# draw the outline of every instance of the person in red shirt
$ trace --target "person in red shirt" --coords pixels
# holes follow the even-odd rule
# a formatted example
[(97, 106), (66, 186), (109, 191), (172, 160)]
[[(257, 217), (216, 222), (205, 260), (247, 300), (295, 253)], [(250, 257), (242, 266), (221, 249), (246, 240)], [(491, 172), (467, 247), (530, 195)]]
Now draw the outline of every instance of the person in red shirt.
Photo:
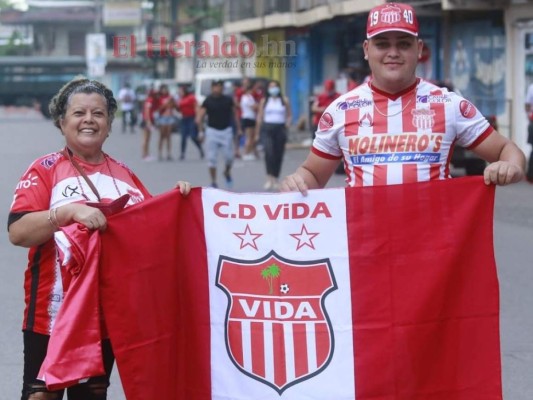
[(180, 160), (184, 160), (185, 156), (188, 138), (190, 137), (200, 152), (200, 157), (204, 159), (204, 153), (201, 142), (198, 138), (198, 134), (195, 122), (197, 103), (196, 98), (190, 87), (185, 85), (179, 87), (179, 95), (180, 97), (177, 104), (178, 110), (181, 114), (181, 151)]
[[(158, 145), (158, 160), (161, 161), (165, 158), (168, 162), (173, 160), (171, 152), (172, 151), (171, 136), (173, 125), (175, 120), (174, 111), (177, 107), (175, 100), (171, 93), (170, 93), (168, 85), (162, 84), (159, 89), (158, 114), (157, 123), (160, 135)], [(163, 153), (166, 148), (166, 158), (163, 157)]]
[(317, 130), (319, 121), (322, 114), (329, 105), (336, 99), (341, 95), (336, 91), (334, 80), (328, 79), (324, 81), (324, 92), (318, 95), (313, 103), (312, 108), (313, 115), (312, 126), (312, 136), (314, 140), (316, 130)]
[(143, 129), (143, 138), (142, 153), (142, 157), (144, 161), (152, 161), (154, 157), (150, 157), (149, 146), (152, 130), (155, 125), (155, 112), (159, 106), (159, 92), (151, 88), (143, 105), (142, 113), (143, 119), (141, 125)]
[[(107, 226), (106, 208), (122, 198), (126, 207), (142, 202), (152, 196), (141, 181), (127, 166), (111, 157), (103, 151), (103, 146), (110, 134), (117, 107), (117, 102), (111, 90), (101, 83), (81, 77), (75, 78), (63, 86), (50, 102), (50, 110), (53, 123), (60, 131), (65, 142), (63, 150), (41, 156), (32, 162), (17, 184), (8, 218), (9, 239), (13, 245), (28, 248), (28, 259), (25, 274), (25, 306), (22, 330), (23, 334), (24, 356), (22, 400), (37, 399), (63, 399), (63, 390), (48, 389), (38, 373), (45, 357), (58, 313), (72, 281), (72, 275), (60, 264), (55, 240), (62, 235), (59, 231), (73, 224), (79, 224), (79, 229), (104, 231)], [(101, 343), (105, 373), (69, 387), (66, 391), (68, 399), (105, 399), (114, 357), (109, 339), (103, 339)], [(188, 182), (178, 180), (177, 187), (183, 195), (187, 195), (191, 188)], [(77, 315), (72, 315), (73, 320), (85, 319), (82, 308)], [(86, 335), (87, 331), (74, 330), (74, 335)], [(61, 341), (60, 346), (68, 347), (69, 343)]]

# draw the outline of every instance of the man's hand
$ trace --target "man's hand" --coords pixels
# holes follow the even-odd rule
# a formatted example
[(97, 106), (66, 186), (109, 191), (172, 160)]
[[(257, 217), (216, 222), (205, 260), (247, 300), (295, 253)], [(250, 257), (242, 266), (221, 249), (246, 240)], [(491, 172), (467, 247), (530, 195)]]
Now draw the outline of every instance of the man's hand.
[(513, 163), (506, 161), (497, 161), (490, 164), (485, 168), (484, 173), (484, 181), (486, 185), (492, 184), (499, 185), (506, 185), (517, 182), (521, 181), (524, 177), (524, 170), (519, 166)]
[(284, 192), (299, 191), (302, 195), (306, 196), (309, 188), (302, 177), (298, 173), (294, 173), (284, 178), (280, 185), (280, 192)]
[(185, 181), (178, 181), (176, 185), (176, 187), (180, 192), (183, 196), (187, 196), (190, 192), (191, 188), (191, 184), (189, 182)]

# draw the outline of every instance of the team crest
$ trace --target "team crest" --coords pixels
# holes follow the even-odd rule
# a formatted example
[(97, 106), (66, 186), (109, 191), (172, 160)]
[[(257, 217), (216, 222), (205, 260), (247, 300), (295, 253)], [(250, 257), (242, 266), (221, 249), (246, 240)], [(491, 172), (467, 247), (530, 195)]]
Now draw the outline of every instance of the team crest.
[(391, 5), (381, 11), (381, 22), (385, 23), (386, 24), (393, 24), (397, 23), (401, 21), (401, 10), (400, 8), (393, 5)]
[(412, 123), (418, 130), (427, 131), (431, 130), (434, 126), (435, 122), (434, 118), (435, 114), (435, 111), (430, 109), (423, 108), (421, 109), (416, 109), (410, 110), (413, 116)]
[(324, 305), (326, 296), (337, 287), (330, 263), (328, 259), (303, 262), (284, 259), (272, 251), (264, 257), (255, 261), (233, 259), (221, 256), (219, 261), (216, 284), (228, 296), (228, 306), (225, 324), (225, 338), (228, 354), (231, 360), (242, 373), (271, 387), (281, 395), (287, 388), (321, 373), (327, 366), (332, 358), (334, 347), (334, 339), (332, 327)]

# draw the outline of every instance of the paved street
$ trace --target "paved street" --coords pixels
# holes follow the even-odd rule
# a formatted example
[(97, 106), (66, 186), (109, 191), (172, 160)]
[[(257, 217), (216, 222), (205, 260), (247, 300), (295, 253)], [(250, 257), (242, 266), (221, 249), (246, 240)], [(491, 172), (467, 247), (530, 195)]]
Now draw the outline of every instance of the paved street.
[[(533, 261), (533, 185), (521, 183), (507, 188), (498, 188), (495, 215), (495, 250), (499, 271), (501, 294), (501, 325), (504, 395), (505, 400), (533, 400)], [(0, 291), (0, 379), (3, 388), (0, 399), (19, 399), (22, 371), (22, 336), (20, 331), (23, 305), (23, 291), (22, 284), (27, 250), (10, 245), (5, 229), (0, 232), (0, 250), (3, 257)], [(63, 138), (51, 122), (33, 117), (25, 121), (15, 118), (0, 120), (0, 135), (3, 144), (0, 150), (0, 165), (3, 171), (0, 181), (0, 214), (2, 221), (6, 221), (14, 187), (27, 166), (38, 156), (60, 149), (64, 144)], [(155, 195), (171, 189), (179, 178), (188, 180), (195, 186), (204, 186), (209, 184), (206, 161), (200, 160), (195, 147), (189, 143), (186, 161), (158, 162), (143, 162), (140, 157), (141, 136), (139, 132), (135, 134), (122, 134), (117, 124), (104, 148), (111, 156), (128, 164)], [(261, 191), (265, 178), (263, 161), (242, 162), (237, 160), (234, 169), (234, 191), (243, 192)], [(295, 147), (286, 153), (282, 176), (292, 172), (305, 157), (308, 150)], [(108, 399), (113, 400), (124, 400), (116, 370)], [(328, 186), (343, 186), (343, 176), (335, 175)], [(174, 157), (178, 156), (179, 136), (173, 135)], [(156, 149), (156, 138), (152, 138), (152, 150)]]

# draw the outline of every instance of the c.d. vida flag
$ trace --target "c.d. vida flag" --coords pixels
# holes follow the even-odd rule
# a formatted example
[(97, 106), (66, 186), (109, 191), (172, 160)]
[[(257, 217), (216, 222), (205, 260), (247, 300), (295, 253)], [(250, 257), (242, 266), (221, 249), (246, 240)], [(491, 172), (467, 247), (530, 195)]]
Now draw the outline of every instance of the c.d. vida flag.
[(502, 399), (499, 336), (499, 293), (493, 250), (493, 216), (494, 186), (488, 187), (477, 177), (426, 183), (352, 189), (311, 190), (307, 198), (298, 193), (268, 194), (243, 194), (196, 188), (185, 198), (173, 190), (109, 218), (109, 228), (101, 237), (101, 303), (127, 399), (220, 400), (278, 399), (365, 400), (487, 400)]

